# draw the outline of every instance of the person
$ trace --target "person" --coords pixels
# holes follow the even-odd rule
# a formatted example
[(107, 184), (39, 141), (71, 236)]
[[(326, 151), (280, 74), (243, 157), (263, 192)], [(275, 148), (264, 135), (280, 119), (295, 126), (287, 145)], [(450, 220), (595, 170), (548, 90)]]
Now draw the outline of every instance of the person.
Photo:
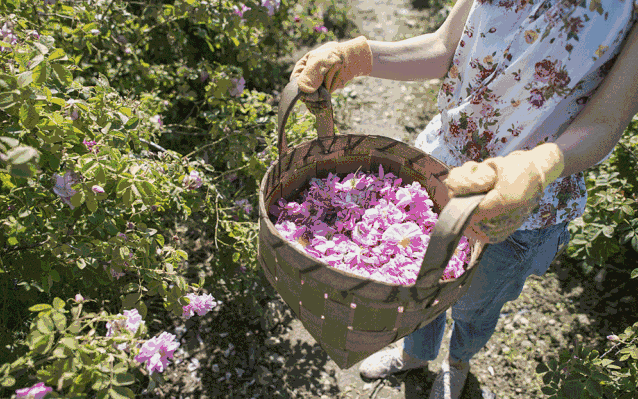
[[(312, 93), (322, 84), (332, 93), (359, 75), (402, 81), (443, 79), (437, 100), (439, 113), (416, 139), (415, 145), (451, 167), (445, 182), (451, 196), (483, 192), (487, 193), (463, 234), (469, 238), (488, 244), (466, 294), (452, 308), (453, 325), (449, 358), (445, 360), (430, 393), (430, 399), (460, 398), (469, 370), (469, 362), (491, 338), (504, 304), (519, 297), (526, 279), (532, 274), (543, 275), (570, 238), (567, 224), (584, 213), (587, 197), (583, 171), (606, 160), (638, 109), (638, 4), (637, 0), (458, 0), (437, 32), (394, 42), (369, 41), (363, 36), (340, 43), (329, 42), (309, 52), (297, 62), (291, 75), (303, 92)], [(362, 362), (361, 376), (380, 379), (396, 372), (423, 367), (437, 357), (445, 328), (445, 312), (430, 324), (405, 337), (402, 347), (378, 352)]]

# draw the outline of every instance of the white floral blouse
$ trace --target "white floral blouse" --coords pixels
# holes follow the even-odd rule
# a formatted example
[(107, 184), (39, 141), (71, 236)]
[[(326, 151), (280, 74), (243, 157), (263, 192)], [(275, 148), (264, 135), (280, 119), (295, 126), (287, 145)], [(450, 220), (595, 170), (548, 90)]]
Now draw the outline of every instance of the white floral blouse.
[[(638, 18), (638, 0), (475, 0), (453, 59), (453, 64), (443, 81), (438, 96), (439, 113), (417, 138), (415, 145), (451, 167), (458, 167), (471, 160), (479, 162), (491, 157), (504, 156), (515, 150), (529, 150), (543, 143), (556, 141), (578, 114), (612, 67), (627, 34)], [(587, 200), (587, 193), (583, 172), (555, 180), (547, 187), (539, 205), (519, 229), (524, 230), (543, 228), (580, 217), (584, 212)]]

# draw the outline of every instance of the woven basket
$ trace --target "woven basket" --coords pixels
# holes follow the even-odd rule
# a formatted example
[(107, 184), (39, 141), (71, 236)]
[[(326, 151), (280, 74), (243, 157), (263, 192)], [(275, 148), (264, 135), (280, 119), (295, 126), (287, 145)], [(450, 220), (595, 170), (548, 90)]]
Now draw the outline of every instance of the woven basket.
[[(267, 279), (299, 318), (307, 330), (341, 369), (347, 369), (363, 359), (429, 323), (455, 303), (466, 291), (486, 245), (479, 242), (471, 242), (471, 259), (465, 273), (460, 278), (444, 281), (440, 279), (459, 242), (470, 218), (485, 194), (449, 198), (447, 189), (442, 182), (449, 172), (449, 168), (437, 159), (414, 147), (387, 137), (374, 135), (334, 134), (330, 94), (323, 87), (313, 95), (304, 95), (293, 80), (283, 91), (278, 113), (279, 157), (268, 169), (260, 185), (259, 202), (260, 216), (258, 258)], [(335, 269), (291, 245), (275, 228), (276, 220), (266, 211), (281, 198), (292, 199), (306, 187), (312, 177), (325, 178), (331, 172), (342, 177), (359, 169), (365, 172), (378, 172), (379, 164), (403, 180), (402, 185), (418, 181), (427, 191), (434, 204), (434, 209), (439, 217), (431, 235), (425, 257), (416, 282), (408, 287), (379, 282)], [(306, 104), (316, 117), (318, 137), (288, 149), (284, 129), (288, 116), (296, 102), (302, 95), (306, 96)]]

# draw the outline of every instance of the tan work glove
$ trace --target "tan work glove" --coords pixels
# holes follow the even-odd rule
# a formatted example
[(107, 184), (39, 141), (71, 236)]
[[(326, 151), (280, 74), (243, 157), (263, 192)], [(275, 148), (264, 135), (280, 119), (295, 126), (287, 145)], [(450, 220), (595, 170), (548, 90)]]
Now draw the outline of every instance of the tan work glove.
[(358, 76), (368, 76), (372, 70), (372, 53), (365, 37), (362, 36), (342, 43), (332, 42), (327, 43), (305, 54), (296, 64), (291, 75), (291, 80), (296, 77), (299, 88), (305, 93), (314, 93), (323, 82), (327, 90), (332, 93), (337, 89), (343, 88), (347, 82)]
[(472, 161), (451, 170), (444, 183), (449, 188), (449, 197), (489, 191), (479, 206), (463, 234), (470, 239), (479, 240), (485, 243), (495, 244), (503, 241), (518, 229), (523, 224), (540, 201), (547, 186), (561, 175), (564, 169), (564, 156), (555, 143), (546, 143), (527, 151), (515, 151), (504, 157), (489, 158), (480, 164)]

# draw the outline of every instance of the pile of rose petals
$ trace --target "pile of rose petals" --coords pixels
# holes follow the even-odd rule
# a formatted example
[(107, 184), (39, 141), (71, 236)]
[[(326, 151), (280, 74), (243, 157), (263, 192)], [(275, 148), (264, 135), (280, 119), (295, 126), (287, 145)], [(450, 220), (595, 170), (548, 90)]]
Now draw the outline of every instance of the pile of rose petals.
[[(269, 211), (277, 220), (275, 227), (291, 244), (333, 267), (356, 275), (391, 284), (410, 285), (416, 281), (429, 241), (429, 237), (439, 216), (433, 211), (433, 204), (424, 188), (416, 181), (409, 185), (401, 186), (401, 180), (391, 173), (385, 173), (380, 165), (378, 174), (350, 173), (341, 181), (339, 177), (331, 173), (324, 179), (311, 178), (310, 187), (303, 191), (296, 202), (290, 202), (280, 199), (276, 205), (272, 205)], [(467, 237), (462, 237), (456, 250), (441, 277), (445, 280), (461, 277), (469, 260), (470, 249)]]

